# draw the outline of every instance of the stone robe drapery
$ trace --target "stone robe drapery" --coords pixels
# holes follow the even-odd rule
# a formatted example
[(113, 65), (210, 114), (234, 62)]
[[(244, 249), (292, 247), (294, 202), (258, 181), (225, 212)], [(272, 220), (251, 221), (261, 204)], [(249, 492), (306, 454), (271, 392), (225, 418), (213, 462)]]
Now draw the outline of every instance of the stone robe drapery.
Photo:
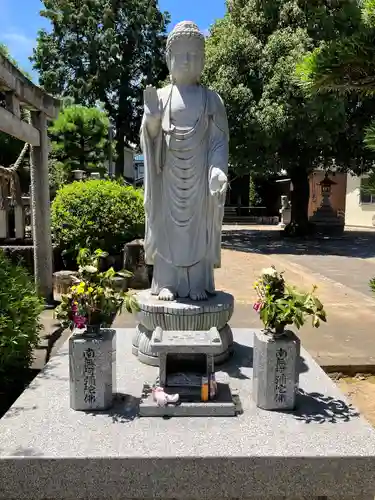
[[(202, 106), (197, 123), (190, 129), (179, 129), (171, 124), (170, 115), (171, 96), (172, 88), (169, 86), (158, 91), (158, 95), (163, 105), (163, 114), (159, 133), (155, 139), (150, 138), (144, 118), (141, 129), (141, 146), (144, 154), (145, 170), (144, 182), (146, 223), (145, 242), (145, 255), (147, 264), (154, 265), (154, 276), (153, 293), (158, 293), (161, 287), (169, 286), (175, 289), (179, 295), (185, 296), (191, 288), (197, 287), (188, 276), (189, 270), (200, 264), (198, 272), (201, 276), (199, 285), (209, 292), (214, 293), (213, 276), (213, 269), (220, 266), (221, 242), (221, 229), (224, 212), (225, 193), (218, 195), (211, 195), (209, 188), (210, 171), (214, 166), (227, 174), (228, 164), (228, 145), (229, 137), (227, 119), (224, 105), (220, 97), (214, 92), (202, 87)], [(179, 289), (179, 282), (186, 280), (183, 292)], [(163, 283), (161, 272), (165, 273), (167, 281)]]

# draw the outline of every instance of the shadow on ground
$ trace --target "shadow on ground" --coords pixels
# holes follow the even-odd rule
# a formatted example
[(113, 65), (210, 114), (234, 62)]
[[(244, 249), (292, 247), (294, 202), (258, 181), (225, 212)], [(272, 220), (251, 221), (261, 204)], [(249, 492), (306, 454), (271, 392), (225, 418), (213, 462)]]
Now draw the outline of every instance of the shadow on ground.
[(267, 230), (243, 229), (223, 230), (222, 235), (222, 248), (253, 253), (291, 255), (326, 255), (350, 257), (363, 259), (375, 257), (375, 232), (357, 231), (346, 231), (343, 236), (339, 237), (293, 238), (284, 238), (280, 232), (273, 229)]
[[(0, 387), (0, 418), (4, 415), (17, 399), (24, 390), (34, 379), (38, 375), (40, 371), (36, 369), (28, 369), (23, 372), (18, 378), (12, 381), (12, 383), (8, 384), (4, 387)], [(19, 410), (17, 408), (13, 411), (17, 412)]]
[(345, 401), (318, 393), (308, 393), (299, 388), (296, 400), (296, 409), (293, 413), (296, 418), (305, 422), (306, 423), (330, 423), (349, 422), (352, 418), (359, 417), (359, 413), (351, 404), (347, 404)]
[[(65, 330), (63, 327), (54, 325), (56, 326), (55, 327), (52, 333), (47, 333), (44, 337), (45, 342), (46, 340), (46, 344), (42, 345), (42, 344), (37, 347), (38, 350), (44, 350), (46, 351), (44, 363), (48, 363), (51, 357), (52, 352), (55, 345), (62, 335)], [(68, 332), (67, 335), (69, 334)]]

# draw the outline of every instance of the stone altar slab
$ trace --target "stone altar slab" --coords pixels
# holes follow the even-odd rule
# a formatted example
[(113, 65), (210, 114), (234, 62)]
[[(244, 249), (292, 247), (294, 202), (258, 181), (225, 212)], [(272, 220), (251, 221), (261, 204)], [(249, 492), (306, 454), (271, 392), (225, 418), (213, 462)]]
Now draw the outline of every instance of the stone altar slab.
[(37, 500), (156, 498), (192, 499), (245, 498), (312, 498), (320, 496), (341, 499), (366, 498), (375, 492), (375, 430), (349, 406), (335, 384), (330, 380), (306, 352), (302, 349), (300, 385), (297, 410), (290, 413), (265, 411), (257, 408), (252, 399), (252, 351), (253, 333), (251, 329), (234, 329), (235, 354), (217, 375), (217, 381), (230, 381), (231, 389), (239, 391), (244, 413), (238, 417), (184, 418), (159, 419), (135, 418), (144, 379), (154, 379), (158, 368), (141, 364), (131, 353), (131, 330), (117, 329), (118, 372), (117, 385), (119, 393), (114, 408), (106, 412), (96, 413), (75, 412), (69, 408), (69, 358), (67, 344), (48, 364), (42, 374), (35, 379), (0, 422), (0, 499)]
[(222, 345), (222, 341), (216, 328), (213, 328), (208, 331), (164, 331), (160, 328), (157, 328), (154, 333), (151, 339), (151, 346), (156, 353), (164, 352), (162, 353), (175, 352), (177, 348), (179, 353), (208, 353), (212, 355), (221, 351)]

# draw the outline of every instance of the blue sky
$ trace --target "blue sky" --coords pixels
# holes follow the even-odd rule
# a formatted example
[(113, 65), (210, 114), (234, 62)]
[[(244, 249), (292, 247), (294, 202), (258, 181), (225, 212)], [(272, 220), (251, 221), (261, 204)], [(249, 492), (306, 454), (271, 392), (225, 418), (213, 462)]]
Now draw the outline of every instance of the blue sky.
[[(19, 63), (21, 67), (31, 73), (31, 66), (28, 58), (32, 53), (32, 49), (35, 44), (37, 33), (40, 28), (48, 28), (48, 22), (43, 18), (39, 14), (42, 4), (40, 0), (0, 0), (0, 41), (7, 45), (12, 55)], [(196, 22), (203, 31), (206, 31), (216, 18), (223, 17), (225, 10), (225, 0), (159, 0), (159, 5), (162, 10), (166, 10), (170, 12), (172, 20), (170, 27), (182, 20), (191, 20)], [(33, 78), (37, 81), (37, 75)]]

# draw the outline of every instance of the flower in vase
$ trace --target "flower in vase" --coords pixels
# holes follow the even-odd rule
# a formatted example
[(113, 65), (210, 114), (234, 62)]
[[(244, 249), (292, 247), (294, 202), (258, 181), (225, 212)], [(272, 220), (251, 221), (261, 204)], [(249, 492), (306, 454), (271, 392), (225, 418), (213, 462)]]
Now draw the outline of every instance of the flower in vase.
[(60, 320), (63, 325), (81, 329), (88, 326), (106, 324), (112, 322), (115, 315), (121, 311), (124, 305), (129, 313), (138, 311), (138, 302), (131, 292), (126, 292), (117, 290), (115, 279), (119, 276), (128, 278), (132, 274), (125, 270), (118, 273), (112, 268), (102, 272), (100, 269), (100, 259), (106, 257), (106, 253), (99, 249), (92, 253), (87, 249), (81, 249), (77, 259), (78, 268), (78, 273), (68, 293), (63, 295), (61, 304), (56, 308), (55, 313), (56, 317)]
[(73, 317), (73, 320), (75, 327), (79, 329), (83, 329), (86, 325), (86, 316), (76, 315)]
[(268, 268), (264, 268), (261, 272), (261, 276), (277, 277), (278, 274), (276, 268), (272, 267)]
[(311, 292), (301, 292), (286, 283), (282, 272), (278, 272), (274, 266), (263, 269), (260, 276), (254, 284), (257, 299), (252, 308), (260, 315), (260, 319), (263, 323), (266, 330), (278, 333), (282, 333), (287, 325), (293, 325), (298, 329), (303, 326), (307, 318), (311, 316), (313, 327), (318, 328), (321, 321), (326, 322), (326, 314), (322, 304), (315, 295), (316, 287), (314, 286)]
[(259, 301), (258, 301), (254, 303), (253, 308), (256, 312), (260, 312), (260, 311), (262, 307), (262, 303)]

